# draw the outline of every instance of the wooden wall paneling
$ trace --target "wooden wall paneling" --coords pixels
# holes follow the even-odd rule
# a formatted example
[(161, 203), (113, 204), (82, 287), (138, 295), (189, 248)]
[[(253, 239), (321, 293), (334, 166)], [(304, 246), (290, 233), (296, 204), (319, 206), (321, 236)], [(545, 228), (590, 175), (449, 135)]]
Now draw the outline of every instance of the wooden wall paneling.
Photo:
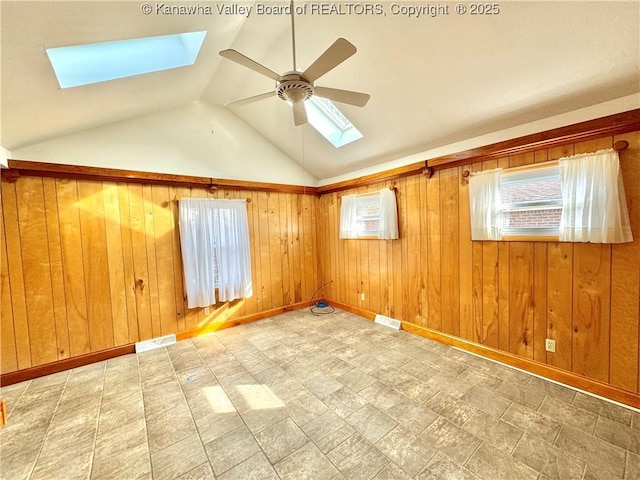
[(459, 212), (458, 201), (459, 174), (457, 168), (440, 171), (441, 225), (441, 287), (442, 309), (442, 331), (456, 336), (460, 336), (460, 283), (459, 260), (459, 225), (458, 216)]
[[(556, 340), (556, 353), (546, 353), (546, 362), (551, 365), (571, 371), (572, 353), (572, 342), (573, 328), (572, 324), (573, 308), (573, 243), (559, 242), (553, 242), (547, 244), (547, 329), (547, 337)], [(573, 155), (574, 149), (573, 143), (548, 149), (547, 158), (552, 161), (565, 156)]]
[[(482, 331), (480, 341), (483, 344), (493, 348), (498, 348), (499, 340), (499, 304), (500, 278), (498, 268), (499, 263), (498, 258), (498, 247), (499, 243), (494, 241), (473, 242), (480, 243), (482, 250), (481, 256), (482, 262), (482, 271), (480, 274), (481, 285), (480, 292), (482, 304)], [(482, 163), (482, 170), (496, 169), (498, 165), (497, 160), (490, 160)], [(476, 286), (477, 277), (474, 280), (474, 294), (475, 296)], [(474, 262), (476, 257), (474, 251)]]
[(0, 372), (2, 373), (14, 371), (18, 369), (18, 364), (14, 325), (11, 288), (9, 277), (8, 261), (4, 216), (4, 210), (2, 206), (2, 201), (4, 182), (0, 184), (0, 313)]
[(418, 214), (420, 218), (420, 242), (419, 246), (421, 254), (419, 270), (420, 278), (420, 296), (421, 314), (420, 325), (424, 327), (428, 327), (429, 308), (428, 275), (429, 258), (430, 254), (428, 247), (428, 236), (429, 232), (428, 225), (428, 204), (427, 200), (428, 192), (428, 181), (426, 175), (419, 173), (419, 210)]
[(291, 239), (290, 217), (288, 195), (283, 193), (277, 193), (278, 203), (277, 210), (279, 218), (280, 244), (280, 254), (282, 277), (282, 305), (289, 305), (293, 302), (294, 292), (294, 288), (292, 284), (290, 271), (291, 267), (290, 249), (289, 246)]
[(406, 321), (419, 325), (422, 323), (422, 306), (420, 301), (422, 292), (421, 279), (422, 262), (421, 241), (420, 235), (421, 231), (420, 190), (420, 176), (406, 177), (402, 179), (406, 189), (406, 226), (407, 236), (406, 243), (407, 245), (406, 272), (404, 276), (408, 287), (407, 307), (405, 317)]
[(283, 276), (281, 243), (282, 239), (279, 212), (279, 192), (267, 193), (269, 213), (269, 242), (272, 304), (275, 308), (284, 305), (284, 299)]
[(171, 237), (173, 267), (174, 283), (173, 281), (174, 290), (173, 294), (175, 305), (177, 331), (183, 331), (187, 330), (185, 314), (185, 310), (186, 306), (184, 296), (184, 290), (182, 270), (182, 262), (179, 227), (179, 203), (176, 199), (176, 195), (185, 196), (177, 186), (169, 185), (169, 199), (166, 208), (169, 210), (173, 225), (170, 233)]
[(247, 212), (247, 219), (250, 242), (250, 247), (252, 282), (253, 295), (251, 297), (244, 300), (244, 310), (245, 314), (253, 314), (258, 312), (258, 302), (257, 279), (256, 281), (257, 274), (256, 253), (257, 243), (255, 240), (256, 232), (254, 226), (255, 209), (256, 203), (254, 192), (244, 192), (244, 196), (241, 198), (246, 198), (252, 200), (246, 204)]
[(473, 282), (475, 273), (480, 271), (481, 259), (474, 258), (474, 253), (479, 245), (478, 242), (474, 242), (477, 246), (472, 245), (471, 236), (468, 183), (469, 177), (463, 177), (463, 172), (471, 170), (471, 165), (464, 165), (458, 168), (458, 221), (459, 225), (458, 234), (459, 253), (458, 264), (459, 272), (460, 298), (459, 302), (460, 306), (460, 337), (476, 342), (480, 340), (476, 327), (477, 323), (476, 315), (481, 314), (481, 309), (474, 308)]
[(173, 233), (176, 227), (171, 207), (171, 198), (168, 185), (154, 185), (151, 189), (151, 194), (153, 217), (153, 233), (155, 241), (158, 298), (160, 321), (160, 335), (167, 335), (178, 331), (178, 321), (175, 291), (174, 256)]
[[(309, 195), (302, 195), (302, 202), (303, 207), (302, 216), (302, 233), (303, 237), (301, 258), (302, 262), (302, 301), (309, 300), (317, 288), (330, 279), (322, 276), (317, 280), (316, 276), (321, 270), (324, 275), (324, 271), (319, 269), (322, 262), (318, 261), (322, 255), (320, 238), (325, 238), (319, 234), (316, 240), (316, 231), (315, 227), (316, 217), (316, 204), (320, 202), (317, 198)], [(322, 211), (326, 214), (326, 208)]]
[[(498, 330), (498, 349), (508, 352), (511, 351), (510, 334), (510, 242), (498, 242), (498, 313), (499, 317)], [(497, 162), (499, 168), (509, 168), (509, 158), (500, 158)]]
[(104, 207), (106, 248), (109, 277), (111, 311), (113, 322), (112, 326), (115, 346), (125, 345), (129, 343), (129, 322), (127, 309), (126, 286), (123, 260), (124, 260), (122, 233), (123, 227), (120, 214), (119, 189), (117, 183), (103, 182), (102, 191)]
[(102, 182), (96, 181), (78, 181), (78, 188), (80, 225), (82, 235), (82, 253), (85, 275), (85, 286), (87, 298), (87, 315), (89, 330), (90, 347), (92, 352), (114, 347), (113, 325), (107, 249), (104, 202), (102, 193), (103, 187)]
[(293, 302), (298, 303), (302, 301), (302, 270), (303, 266), (301, 252), (301, 247), (303, 239), (302, 210), (302, 194), (291, 195), (292, 200), (290, 205), (291, 211), (291, 241), (292, 261), (293, 269), (292, 274), (293, 292)]
[(46, 231), (45, 210), (42, 178), (36, 177), (26, 177), (20, 179), (16, 184), (16, 196), (22, 200), (17, 203), (20, 240), (22, 251), (22, 266), (24, 273), (24, 285), (26, 296), (27, 318), (29, 326), (29, 344), (31, 351), (31, 359), (34, 364), (48, 363), (58, 359), (57, 350), (56, 328), (53, 307), (53, 298), (48, 246)]
[(400, 182), (396, 191), (396, 196), (398, 212), (398, 229), (400, 238), (391, 242), (392, 249), (391, 258), (393, 269), (393, 296), (390, 300), (392, 305), (392, 317), (399, 320), (405, 319), (404, 302), (405, 289), (403, 276), (406, 271), (404, 266), (403, 253), (403, 240), (406, 239), (406, 231), (403, 238), (403, 223), (406, 216), (406, 210), (403, 210), (404, 200), (407, 190), (403, 190), (403, 186)]
[[(574, 248), (573, 323), (573, 358), (572, 363), (573, 371), (605, 382), (609, 382), (609, 371), (611, 276), (611, 246), (607, 244), (595, 244), (575, 243)], [(592, 152), (612, 146), (612, 137), (604, 138), (574, 144), (574, 154)]]
[(634, 241), (633, 243), (617, 244), (612, 245), (611, 306), (610, 383), (626, 390), (640, 392), (639, 368), (640, 358), (640, 333), (639, 329), (640, 303), (640, 181), (640, 132), (615, 136), (614, 141), (625, 140), (629, 143), (629, 148), (620, 153), (620, 162)]
[(56, 179), (56, 189), (61, 242), (62, 260), (64, 272), (65, 295), (70, 357), (76, 356), (90, 352), (89, 327), (87, 313), (87, 296), (85, 280), (85, 271), (82, 251), (83, 247), (80, 219), (77, 181), (65, 179)]
[(269, 244), (270, 244), (269, 229), (269, 201), (267, 192), (258, 192), (258, 199), (259, 234), (261, 282), (259, 287), (261, 292), (264, 309), (270, 309), (274, 307), (271, 291), (271, 258)]
[[(472, 334), (469, 339), (480, 344), (484, 341), (483, 321), (484, 305), (482, 293), (483, 283), (483, 270), (484, 266), (483, 255), (483, 244), (486, 242), (471, 241), (471, 228), (469, 202), (468, 185), (465, 188), (464, 199), (461, 199), (460, 211), (461, 213), (461, 223), (463, 214), (466, 225), (464, 236), (461, 234), (461, 243), (463, 241), (471, 246), (471, 306), (470, 310), (471, 320), (471, 330)], [(482, 170), (482, 163), (477, 163), (470, 166), (471, 172), (477, 172)], [(462, 253), (461, 255), (461, 268), (463, 268)]]
[(135, 293), (138, 330), (138, 342), (153, 338), (152, 319), (149, 283), (150, 284), (147, 257), (147, 244), (145, 226), (145, 210), (142, 185), (136, 184), (128, 184), (129, 215), (131, 228), (131, 244), (133, 263), (134, 282), (132, 286)]
[[(362, 254), (369, 269), (367, 281), (368, 285), (365, 304), (369, 310), (377, 313), (381, 313), (380, 298), (380, 244), (384, 241), (380, 240), (366, 240), (369, 252), (368, 259)], [(367, 191), (371, 193), (379, 191), (386, 186), (373, 184), (368, 187)]]
[[(533, 266), (534, 276), (533, 280), (534, 284), (533, 293), (533, 356), (534, 360), (545, 363), (547, 355), (545, 346), (547, 335), (547, 280), (548, 258), (548, 244), (545, 242), (533, 242), (533, 255), (534, 261)], [(548, 160), (548, 153), (545, 149), (534, 152), (534, 163), (540, 163)]]
[(346, 246), (347, 241), (339, 239), (340, 197), (338, 194), (334, 193), (324, 197), (324, 204), (318, 213), (319, 218), (323, 219), (325, 227), (322, 233), (323, 242), (319, 246), (318, 253), (319, 263), (324, 265), (325, 270), (325, 276), (316, 288), (327, 282), (331, 282), (318, 293), (323, 293), (329, 298), (333, 298), (345, 300), (347, 293), (347, 285), (348, 277), (345, 272), (348, 264), (348, 260)]
[(440, 216), (441, 212), (440, 203), (440, 182), (441, 172), (436, 172), (431, 178), (426, 180), (427, 190), (427, 209), (426, 213), (428, 237), (427, 242), (428, 253), (427, 262), (427, 268), (428, 314), (428, 327), (442, 332), (442, 309), (441, 286), (441, 225)]
[(413, 256), (415, 252), (409, 253), (408, 246), (408, 228), (410, 217), (407, 200), (408, 196), (408, 192), (406, 184), (406, 180), (403, 178), (397, 182), (397, 188), (396, 192), (398, 211), (399, 209), (398, 222), (399, 238), (396, 242), (398, 246), (397, 250), (400, 261), (397, 265), (400, 272), (399, 276), (403, 280), (397, 283), (395, 291), (396, 297), (395, 302), (400, 313), (398, 318), (413, 323), (413, 317), (411, 311), (409, 295), (410, 290), (409, 286), (412, 280), (408, 276), (409, 266), (410, 261), (409, 255)]
[(149, 291), (149, 301), (151, 317), (152, 334), (152, 338), (162, 336), (162, 328), (160, 314), (160, 296), (158, 288), (158, 274), (156, 248), (155, 221), (155, 216), (152, 189), (152, 185), (143, 185), (142, 190), (144, 214), (144, 224), (145, 240), (147, 255), (147, 269), (148, 281), (145, 289)]
[(52, 291), (58, 359), (68, 358), (70, 354), (69, 343), (64, 275), (64, 267), (62, 261), (62, 253), (56, 187), (55, 178), (43, 178), (43, 183), (45, 206), (45, 216), (47, 227), (47, 236), (49, 256), (49, 263), (52, 286)]

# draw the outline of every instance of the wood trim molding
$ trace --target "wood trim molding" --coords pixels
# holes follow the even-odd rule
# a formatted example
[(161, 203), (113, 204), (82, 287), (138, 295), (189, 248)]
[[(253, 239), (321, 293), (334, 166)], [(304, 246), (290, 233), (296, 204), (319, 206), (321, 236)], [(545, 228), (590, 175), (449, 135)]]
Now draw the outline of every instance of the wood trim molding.
[(220, 322), (216, 322), (193, 329), (177, 333), (176, 338), (178, 341), (198, 336), (233, 327), (239, 325), (249, 323), (291, 311), (299, 310), (310, 306), (317, 300), (312, 300), (283, 306), (249, 315), (236, 319)]
[[(65, 359), (50, 363), (0, 375), (0, 386), (6, 386), (51, 374), (114, 358), (120, 356), (135, 353), (135, 343)], [(176, 333), (176, 340), (178, 341), (247, 323), (259, 320), (283, 313), (305, 308), (313, 304), (315, 300), (287, 305), (242, 317), (237, 319), (215, 323), (195, 329)]]
[(130, 182), (148, 184), (168, 184), (185, 187), (208, 188), (213, 187), (225, 189), (288, 193), (317, 195), (317, 187), (282, 184), (233, 180), (194, 176), (169, 174), (107, 168), (62, 164), (9, 159), (8, 168), (1, 171), (2, 178), (10, 182), (14, 182), (21, 176), (36, 176), (80, 179), (117, 182)]
[(322, 195), (407, 176), (423, 173), (430, 177), (435, 171), (528, 152), (544, 148), (552, 147), (640, 130), (640, 108), (625, 112), (528, 135), (456, 153), (435, 158), (390, 170), (349, 180), (318, 187), (318, 194)]
[(130, 344), (77, 356), (42, 365), (7, 373), (0, 375), (0, 386), (5, 386), (21, 382), (71, 369), (125, 355), (135, 353), (135, 348), (134, 344)]
[[(556, 381), (574, 388), (595, 394), (636, 408), (640, 408), (640, 394), (623, 390), (614, 386), (548, 365), (532, 360), (527, 359), (489, 347), (465, 340), (407, 322), (402, 321), (402, 329), (408, 332), (419, 335), (501, 363)], [(371, 320), (375, 318), (376, 314), (359, 308), (328, 300), (332, 306), (345, 310)]]

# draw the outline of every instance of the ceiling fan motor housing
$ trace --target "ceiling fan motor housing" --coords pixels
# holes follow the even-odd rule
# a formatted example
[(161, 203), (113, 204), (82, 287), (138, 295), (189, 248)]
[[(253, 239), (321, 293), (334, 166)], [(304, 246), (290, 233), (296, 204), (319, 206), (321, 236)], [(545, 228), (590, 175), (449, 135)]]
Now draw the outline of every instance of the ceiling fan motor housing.
[(315, 92), (313, 84), (303, 79), (300, 74), (293, 72), (287, 72), (277, 84), (276, 91), (279, 98), (292, 103), (302, 102), (312, 97)]

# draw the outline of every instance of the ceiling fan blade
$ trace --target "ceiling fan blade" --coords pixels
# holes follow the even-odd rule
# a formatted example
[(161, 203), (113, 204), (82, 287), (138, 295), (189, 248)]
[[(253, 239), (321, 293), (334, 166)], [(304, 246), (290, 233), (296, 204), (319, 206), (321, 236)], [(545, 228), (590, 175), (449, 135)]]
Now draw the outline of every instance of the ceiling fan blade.
[(267, 68), (246, 56), (235, 50), (231, 49), (227, 49), (219, 52), (219, 54), (223, 57), (233, 61), (245, 67), (253, 70), (276, 81), (280, 80), (280, 75)]
[(276, 95), (275, 91), (271, 91), (265, 93), (249, 97), (244, 99), (238, 100), (231, 102), (225, 104), (225, 106), (241, 106), (255, 102), (264, 99), (271, 97)]
[(304, 102), (299, 102), (293, 103), (294, 122), (296, 126), (300, 126), (305, 124), (308, 122), (306, 110)]
[(339, 38), (310, 66), (306, 69), (302, 75), (308, 82), (313, 82), (343, 62), (358, 51), (356, 47), (344, 38)]
[(365, 106), (370, 98), (370, 95), (352, 91), (315, 86), (315, 95), (321, 97), (334, 101), (361, 107)]

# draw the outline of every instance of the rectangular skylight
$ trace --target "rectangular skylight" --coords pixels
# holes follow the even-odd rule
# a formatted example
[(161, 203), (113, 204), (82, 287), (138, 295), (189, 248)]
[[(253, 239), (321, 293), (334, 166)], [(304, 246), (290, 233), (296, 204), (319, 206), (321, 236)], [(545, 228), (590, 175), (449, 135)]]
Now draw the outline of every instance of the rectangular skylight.
[(317, 97), (313, 97), (305, 103), (309, 123), (335, 147), (338, 148), (363, 137), (362, 133), (358, 130), (338, 108), (328, 99)]
[(125, 40), (45, 49), (48, 55), (61, 88), (68, 88), (181, 67), (194, 64), (206, 35), (206, 31), (185, 33)]

